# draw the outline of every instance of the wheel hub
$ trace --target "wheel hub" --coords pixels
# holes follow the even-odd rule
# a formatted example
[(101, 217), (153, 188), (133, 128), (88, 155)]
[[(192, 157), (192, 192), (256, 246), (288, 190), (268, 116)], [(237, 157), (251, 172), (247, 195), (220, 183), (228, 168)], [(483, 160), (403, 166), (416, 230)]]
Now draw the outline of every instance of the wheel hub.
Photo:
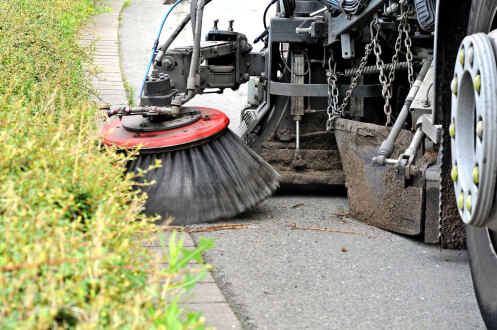
[(497, 39), (497, 30), (488, 35), (479, 33), (466, 37), (460, 47), (456, 62), (454, 77), (451, 85), (452, 97), (451, 124), (449, 130), (452, 140), (452, 177), (454, 181), (456, 197), (459, 212), (464, 222), (474, 226), (497, 229), (497, 218), (495, 192), (497, 173), (497, 63), (494, 46)]

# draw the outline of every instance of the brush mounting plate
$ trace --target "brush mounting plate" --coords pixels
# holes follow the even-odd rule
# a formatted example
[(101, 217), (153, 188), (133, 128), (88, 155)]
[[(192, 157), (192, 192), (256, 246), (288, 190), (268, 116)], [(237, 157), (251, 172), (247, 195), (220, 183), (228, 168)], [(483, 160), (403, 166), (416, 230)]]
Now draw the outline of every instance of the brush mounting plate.
[(161, 121), (154, 117), (145, 117), (140, 115), (125, 117), (122, 122), (123, 127), (128, 130), (134, 132), (153, 132), (171, 130), (186, 126), (197, 122), (202, 116), (201, 112), (196, 108), (192, 108), (188, 107), (181, 110), (180, 116), (176, 117), (165, 117), (165, 120)]
[[(191, 107), (190, 110), (195, 110), (199, 112), (200, 116), (198, 120), (190, 124), (176, 128), (164, 129), (157, 131), (132, 131), (124, 127), (125, 117), (122, 121), (118, 118), (106, 123), (102, 129), (101, 134), (104, 144), (111, 145), (127, 149), (131, 149), (140, 148), (140, 153), (153, 153), (184, 149), (211, 141), (224, 132), (227, 128), (229, 123), (229, 119), (223, 112), (214, 109), (199, 107)], [(137, 117), (141, 120), (141, 116), (132, 116)]]

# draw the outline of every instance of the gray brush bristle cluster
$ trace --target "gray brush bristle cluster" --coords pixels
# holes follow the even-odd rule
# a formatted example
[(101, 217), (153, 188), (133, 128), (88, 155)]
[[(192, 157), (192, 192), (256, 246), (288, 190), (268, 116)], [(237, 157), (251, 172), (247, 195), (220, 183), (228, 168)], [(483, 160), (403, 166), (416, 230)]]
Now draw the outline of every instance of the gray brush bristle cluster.
[(273, 168), (253, 151), (235, 134), (228, 128), (221, 136), (204, 144), (187, 149), (153, 154), (144, 154), (128, 164), (128, 171), (145, 170), (156, 163), (156, 159), (162, 160), (162, 166), (149, 172), (137, 182), (157, 182), (153, 185), (139, 188), (148, 194), (148, 199), (145, 206), (145, 214), (153, 216), (161, 215), (164, 220), (170, 216), (174, 218), (173, 224), (192, 224), (213, 221), (221, 218), (232, 217), (253, 207), (273, 194), (279, 186), (280, 176)]

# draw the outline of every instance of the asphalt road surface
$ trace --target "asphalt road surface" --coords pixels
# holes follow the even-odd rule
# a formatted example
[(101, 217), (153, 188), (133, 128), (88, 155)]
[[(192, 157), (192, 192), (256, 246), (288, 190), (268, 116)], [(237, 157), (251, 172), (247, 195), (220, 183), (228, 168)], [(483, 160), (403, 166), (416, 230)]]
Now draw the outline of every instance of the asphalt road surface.
[[(216, 281), (244, 326), (250, 329), (336, 329), (396, 328), (407, 329), (470, 329), (484, 328), (473, 291), (466, 251), (445, 251), (410, 238), (381, 230), (339, 215), (347, 212), (348, 204), (346, 196), (279, 195), (264, 202), (253, 210), (237, 217), (231, 222), (248, 224), (249, 229), (193, 234), (195, 241), (201, 236), (217, 238), (214, 249), (206, 253), (205, 258), (213, 267)], [(132, 4), (124, 10), (120, 34), (120, 47), (123, 72), (128, 82), (138, 91), (150, 54), (151, 47), (161, 21), (169, 6), (163, 5), (161, 0), (132, 0)], [(256, 0), (249, 1), (215, 0), (205, 9), (204, 30), (210, 29), (213, 18), (219, 18), (221, 28), (231, 18), (235, 19), (235, 29), (248, 35), (250, 41), (262, 31), (262, 13), (268, 1)], [(216, 108), (225, 111), (231, 119), (233, 129), (238, 123), (240, 110), (245, 103), (245, 87), (237, 91), (231, 91), (221, 95), (206, 95), (195, 98), (191, 104)], [(166, 26), (165, 37), (189, 10), (189, 2), (178, 6)], [(355, 234), (300, 229), (291, 226), (322, 228), (359, 232)], [(186, 28), (176, 45), (187, 45), (191, 39), (191, 30)]]

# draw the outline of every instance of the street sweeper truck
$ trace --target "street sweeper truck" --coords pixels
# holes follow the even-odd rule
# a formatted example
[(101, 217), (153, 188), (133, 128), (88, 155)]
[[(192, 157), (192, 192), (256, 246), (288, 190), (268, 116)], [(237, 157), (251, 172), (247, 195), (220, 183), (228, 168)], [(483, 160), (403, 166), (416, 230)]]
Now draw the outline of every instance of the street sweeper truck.
[[(203, 14), (211, 0), (192, 0), (189, 13), (162, 45), (157, 38), (139, 96), (139, 106), (106, 109), (111, 119), (103, 129), (104, 142), (128, 149), (141, 147), (138, 157), (127, 165), (128, 172), (145, 169), (161, 160), (162, 166), (149, 172), (141, 179), (156, 184), (140, 187), (149, 195), (145, 212), (150, 215), (173, 216), (177, 224), (199, 223), (233, 216), (252, 207), (269, 196), (281, 185), (323, 189), (345, 186), (349, 197), (351, 215), (357, 219), (390, 231), (424, 238), (424, 242), (440, 244), (444, 248), (468, 248), (474, 285), (482, 314), (488, 328), (497, 327), (497, 209), (496, 190), (497, 168), (497, 0), (268, 0), (262, 20), (264, 26), (256, 40), (248, 40), (243, 31), (236, 31), (234, 22), (203, 22)], [(247, 106), (240, 110), (241, 123), (235, 133), (228, 129), (228, 116), (215, 109), (190, 106), (189, 101), (197, 95), (239, 88), (244, 83), (248, 88)], [(193, 45), (172, 49), (171, 44), (188, 24), (193, 30)], [(162, 26), (180, 0), (170, 7)], [(266, 17), (272, 5), (276, 11), (276, 16)]]

